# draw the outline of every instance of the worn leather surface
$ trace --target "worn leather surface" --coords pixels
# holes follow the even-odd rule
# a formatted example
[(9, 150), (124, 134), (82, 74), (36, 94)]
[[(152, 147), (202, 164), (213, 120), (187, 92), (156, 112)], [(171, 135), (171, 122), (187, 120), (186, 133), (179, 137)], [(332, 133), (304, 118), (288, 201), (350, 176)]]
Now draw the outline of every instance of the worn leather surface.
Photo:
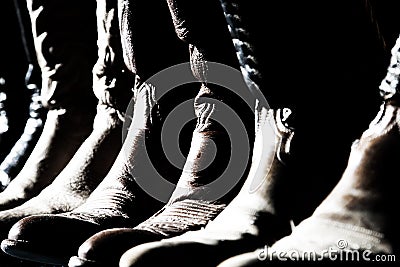
[[(289, 260), (289, 254), (279, 254), (293, 251), (302, 255), (302, 253), (314, 253), (319, 261), (332, 261), (331, 254), (325, 253), (331, 249), (338, 251), (342, 249), (352, 252), (359, 253), (360, 261), (365, 261), (362, 257), (364, 251), (368, 252), (369, 259), (374, 260), (374, 255), (384, 255), (393, 254), (398, 255), (399, 251), (398, 239), (399, 233), (397, 228), (398, 220), (395, 215), (397, 194), (392, 181), (398, 177), (397, 170), (398, 153), (400, 148), (399, 123), (400, 114), (398, 100), (392, 99), (382, 104), (380, 111), (367, 130), (362, 134), (361, 138), (353, 143), (347, 166), (339, 182), (333, 190), (317, 208), (311, 216), (300, 223), (289, 236), (283, 238), (270, 247), (264, 255), (267, 260), (279, 261), (278, 254)], [(265, 262), (257, 260), (262, 250), (254, 252), (240, 255), (228, 260), (220, 265), (225, 267), (244, 266), (264, 266)]]
[[(262, 108), (257, 119), (258, 129), (254, 146), (254, 150), (250, 172), (241, 191), (223, 211), (203, 229), (196, 231), (191, 231), (179, 236), (137, 246), (125, 252), (120, 261), (120, 266), (156, 266), (173, 257), (175, 266), (214, 266), (225, 257), (247, 250), (264, 243), (271, 244), (286, 234), (290, 230), (289, 221), (278, 208), (276, 195), (282, 192), (281, 185), (285, 179), (284, 173), (290, 150), (290, 143), (293, 136), (293, 131), (285, 126), (282, 121), (282, 110), (273, 111)], [(207, 255), (207, 257), (196, 257), (196, 255)]]
[[(45, 259), (50, 257), (66, 264), (69, 258), (83, 241), (98, 231), (114, 227), (132, 227), (148, 217), (161, 207), (161, 203), (155, 200), (142, 190), (136, 182), (137, 177), (146, 178), (150, 173), (151, 164), (146, 156), (150, 151), (146, 149), (145, 140), (152, 137), (147, 129), (152, 129), (149, 123), (150, 112), (155, 102), (149, 102), (154, 88), (149, 86), (143, 86), (135, 95), (135, 105), (137, 105), (129, 133), (115, 161), (107, 175), (84, 203), (70, 212), (53, 215), (32, 216), (21, 220), (14, 225), (10, 231), (8, 238), (12, 240), (21, 241), (24, 245), (23, 249), (29, 257)], [(18, 250), (18, 244), (11, 249)], [(2, 248), (9, 252), (7, 246)]]
[(117, 112), (113, 109), (103, 105), (99, 105), (92, 132), (79, 148), (66, 166), (50, 185), (49, 185), (37, 196), (14, 208), (2, 211), (0, 211), (0, 235), (5, 239), (8, 231), (14, 223), (23, 218), (31, 215), (42, 214), (51, 214), (65, 212), (72, 210), (82, 204), (96, 187), (100, 183), (111, 167), (118, 153), (122, 143), (122, 122), (119, 118)]
[[(208, 108), (198, 108), (199, 114), (198, 124), (193, 134), (191, 146), (186, 162), (176, 188), (167, 204), (155, 214), (134, 228), (114, 229), (102, 231), (86, 240), (79, 249), (78, 256), (70, 260), (72, 265), (79, 266), (87, 266), (91, 264), (100, 264), (106, 266), (115, 266), (123, 252), (135, 245), (178, 235), (190, 230), (200, 229), (217, 216), (225, 207), (229, 199), (215, 201), (207, 199), (207, 184), (218, 178), (220, 171), (225, 166), (224, 162), (229, 156), (230, 151), (226, 149), (228, 134), (218, 131), (211, 119), (216, 108), (209, 104), (204, 103)], [(208, 154), (213, 152), (216, 145), (217, 153), (214, 160), (218, 163), (207, 166), (209, 158)], [(106, 203), (97, 199), (97, 203), (92, 203), (98, 206)], [(150, 169), (140, 174), (147, 176)]]
[(15, 207), (19, 205), (40, 193), (40, 191), (50, 184), (67, 164), (82, 143), (90, 133), (92, 129), (93, 116), (88, 111), (84, 116), (81, 111), (74, 110), (56, 109), (48, 112), (43, 131), (35, 147), (23, 168), (17, 176), (0, 195), (0, 210), (4, 210)]
[(181, 234), (187, 231), (192, 230), (199, 229), (204, 226), (221, 212), (225, 206), (212, 204), (195, 200), (183, 200), (166, 206), (154, 215), (134, 228), (117, 228), (101, 231), (92, 236), (88, 239), (79, 247), (78, 256), (72, 257), (69, 262), (69, 266), (118, 266), (118, 262), (121, 255), (127, 250), (134, 246), (149, 242), (156, 241)]
[[(235, 147), (239, 144), (232, 143), (224, 124), (234, 124), (233, 120), (227, 121), (218, 121), (218, 119), (227, 118), (224, 108), (224, 103), (235, 110), (241, 116), (248, 113), (236, 102), (235, 97), (218, 87), (207, 83), (207, 61), (212, 60), (227, 64), (234, 65), (235, 57), (230, 45), (230, 40), (224, 24), (223, 17), (217, 2), (206, 1), (197, 6), (203, 10), (212, 7), (216, 8), (216, 12), (208, 12), (209, 16), (206, 25), (214, 25), (212, 31), (204, 25), (199, 13), (182, 1), (168, 1), (169, 6), (176, 33), (179, 38), (189, 44), (190, 61), (192, 72), (195, 78), (202, 82), (200, 90), (194, 102), (194, 108), (197, 119), (197, 124), (192, 136), (192, 141), (186, 162), (176, 188), (167, 204), (155, 214), (134, 228), (110, 229), (97, 233), (84, 242), (79, 249), (77, 257), (70, 258), (70, 266), (93, 266), (97, 265), (116, 266), (120, 257), (124, 251), (135, 245), (178, 235), (191, 230), (200, 229), (217, 216), (233, 198), (237, 193), (248, 171), (245, 151), (237, 151), (232, 155), (231, 145)], [(209, 185), (222, 176), (229, 160), (232, 156), (237, 158), (239, 153), (242, 159), (238, 167), (239, 172), (232, 174), (238, 177), (224, 177), (231, 180), (238, 178), (238, 184), (233, 191), (219, 199), (213, 199), (216, 189)], [(134, 51), (135, 40), (131, 41), (132, 35), (132, 29), (129, 24), (133, 22), (131, 10), (132, 6), (126, 1), (121, 1), (122, 35), (128, 37), (124, 39), (125, 61), (130, 69), (136, 70)], [(253, 113), (243, 121), (245, 126), (253, 122)], [(225, 50), (218, 49), (226, 44)], [(215, 156), (212, 162), (209, 160)]]

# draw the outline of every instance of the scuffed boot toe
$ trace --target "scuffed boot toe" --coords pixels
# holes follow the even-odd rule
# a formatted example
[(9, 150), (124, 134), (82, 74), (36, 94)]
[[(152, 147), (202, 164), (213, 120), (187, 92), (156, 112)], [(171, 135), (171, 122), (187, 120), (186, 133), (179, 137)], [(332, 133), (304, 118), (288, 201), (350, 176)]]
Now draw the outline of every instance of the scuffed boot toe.
[[(98, 231), (93, 225), (81, 220), (55, 215), (39, 215), (35, 216), (30, 216), (19, 221), (13, 225), (8, 234), (8, 239), (3, 240), (1, 244), (1, 249), (6, 253), (12, 256), (26, 260), (40, 262), (49, 264), (66, 265), (70, 256), (74, 254), (78, 247), (85, 239), (86, 234), (92, 232), (92, 234)], [(63, 239), (63, 243), (58, 241)], [(66, 238), (71, 236), (75, 238)], [(69, 255), (68, 257), (64, 255)]]

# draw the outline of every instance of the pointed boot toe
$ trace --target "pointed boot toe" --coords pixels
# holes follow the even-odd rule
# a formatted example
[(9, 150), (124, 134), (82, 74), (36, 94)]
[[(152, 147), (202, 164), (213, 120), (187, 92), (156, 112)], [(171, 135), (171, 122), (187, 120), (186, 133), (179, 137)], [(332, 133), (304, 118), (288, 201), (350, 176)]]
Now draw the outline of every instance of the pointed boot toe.
[[(223, 209), (224, 205), (214, 205), (207, 203), (203, 203), (191, 200), (183, 200), (169, 205), (168, 205), (147, 220), (133, 228), (117, 228), (104, 230), (92, 236), (81, 245), (78, 251), (78, 256), (70, 258), (69, 266), (117, 266), (119, 259), (125, 251), (133, 247), (141, 244), (160, 240), (169, 237), (178, 235), (192, 229), (198, 229), (216, 216)], [(186, 217), (190, 214), (190, 218)]]

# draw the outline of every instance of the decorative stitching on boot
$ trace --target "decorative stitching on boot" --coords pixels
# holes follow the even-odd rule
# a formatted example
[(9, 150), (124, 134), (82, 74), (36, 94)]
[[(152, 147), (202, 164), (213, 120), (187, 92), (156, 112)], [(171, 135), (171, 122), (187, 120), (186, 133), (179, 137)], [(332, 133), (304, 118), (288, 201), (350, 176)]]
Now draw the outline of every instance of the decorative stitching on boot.
[(225, 207), (225, 205), (219, 205), (206, 202), (191, 200), (188, 199), (177, 202), (175, 202), (169, 205), (149, 219), (137, 226), (136, 229), (146, 230), (167, 236), (171, 235), (173, 233), (185, 232), (189, 230), (194, 230), (194, 228), (199, 228), (206, 225), (211, 220), (215, 218)]

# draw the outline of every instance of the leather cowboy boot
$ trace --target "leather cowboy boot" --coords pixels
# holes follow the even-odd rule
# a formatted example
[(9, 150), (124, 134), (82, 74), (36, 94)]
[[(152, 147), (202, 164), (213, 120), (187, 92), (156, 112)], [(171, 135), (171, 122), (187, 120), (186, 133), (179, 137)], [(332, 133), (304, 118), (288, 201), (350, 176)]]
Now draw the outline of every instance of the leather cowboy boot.
[[(68, 266), (117, 266), (120, 256), (128, 249), (133, 246), (148, 242), (162, 240), (160, 239), (176, 236), (188, 231), (199, 229), (217, 216), (231, 199), (231, 197), (225, 197), (217, 200), (209, 199), (208, 194), (214, 190), (207, 185), (217, 179), (226, 165), (226, 159), (230, 159), (229, 150), (225, 148), (230, 147), (228, 134), (221, 129), (210, 119), (217, 116), (218, 106), (208, 103), (203, 103), (195, 107), (197, 111), (203, 111), (199, 114), (198, 123), (192, 137), (191, 147), (183, 171), (176, 188), (167, 204), (147, 220), (132, 228), (115, 228), (102, 231), (92, 236), (81, 245), (78, 252), (78, 257), (71, 258)], [(209, 159), (213, 157), (214, 149), (218, 151), (210, 167)], [(196, 101), (201, 101), (201, 96)]]
[[(291, 111), (287, 109), (269, 110), (263, 107), (258, 110), (256, 136), (250, 172), (240, 192), (222, 212), (202, 230), (189, 232), (182, 235), (157, 242), (153, 242), (137, 246), (125, 252), (120, 261), (120, 266), (157, 266), (169, 259), (174, 259), (174, 266), (214, 266), (229, 255), (235, 255), (240, 251), (244, 251), (265, 243), (270, 244), (288, 233), (290, 228), (289, 221), (279, 209), (279, 196), (286, 181), (284, 176), (288, 166), (284, 166), (289, 160), (290, 144), (293, 137), (293, 131), (285, 125), (285, 120)], [(208, 257), (195, 257), (200, 254)]]
[(14, 208), (2, 211), (0, 211), (0, 235), (4, 238), (12, 225), (19, 220), (30, 215), (59, 213), (69, 211), (77, 207), (82, 204), (101, 181), (107, 173), (115, 159), (121, 145), (122, 122), (117, 111), (113, 108), (105, 105), (99, 105), (93, 126), (92, 132), (79, 148), (67, 165), (55, 179), (51, 184), (41, 191), (39, 195)]
[(124, 113), (131, 94), (130, 85), (135, 83), (124, 67), (120, 38), (116, 16), (116, 5), (110, 4), (103, 1), (98, 1), (98, 60), (93, 70), (93, 78), (94, 90), (99, 100), (96, 116), (94, 120), (92, 132), (79, 148), (68, 164), (49, 186), (44, 189), (39, 195), (12, 209), (0, 211), (0, 236), (5, 238), (8, 231), (13, 224), (24, 217), (37, 214), (50, 214), (70, 211), (81, 205), (104, 178), (111, 167), (122, 145), (122, 130)]
[[(84, 118), (80, 117), (82, 111), (68, 111), (63, 108), (58, 110), (52, 110), (48, 112), (43, 131), (35, 147), (26, 163), (21, 171), (14, 180), (12, 180), (5, 190), (0, 193), (0, 210), (10, 209), (19, 205), (40, 193), (40, 191), (50, 184), (67, 164), (81, 144), (90, 132), (90, 124), (93, 118)], [(71, 132), (64, 129), (79, 129), (75, 132)]]
[[(245, 151), (241, 150), (239, 154), (233, 151), (229, 156), (229, 146), (237, 147), (238, 143), (229, 143), (229, 134), (215, 120), (229, 116), (219, 101), (227, 103), (231, 107), (240, 109), (239, 114), (251, 115), (246, 113), (235, 100), (235, 96), (224, 91), (220, 88), (204, 83), (195, 101), (195, 106), (198, 124), (193, 134), (190, 151), (176, 189), (167, 204), (154, 215), (144, 222), (133, 228), (118, 228), (104, 230), (92, 236), (81, 245), (78, 252), (78, 256), (70, 259), (69, 266), (116, 266), (122, 253), (133, 246), (148, 242), (179, 235), (187, 231), (199, 229), (204, 226), (218, 214), (230, 202), (237, 192), (237, 188), (233, 189), (230, 194), (218, 199), (209, 199), (216, 189), (208, 184), (221, 178), (221, 171), (225, 170), (226, 160), (236, 158), (241, 162), (236, 164), (238, 171), (228, 175), (232, 175), (226, 179), (233, 180), (237, 178), (242, 183), (247, 172)], [(178, 36), (185, 41), (194, 41), (200, 35), (194, 35), (190, 27), (194, 25), (190, 23), (180, 23), (182, 14), (187, 15), (183, 6), (169, 2)], [(207, 67), (207, 53), (210, 49), (203, 51), (190, 44), (191, 58), (191, 67), (194, 75), (200, 82), (208, 79), (203, 76)], [(213, 41), (218, 40), (222, 43), (230, 42), (228, 36), (222, 35), (215, 35)], [(207, 167), (209, 159), (213, 154), (216, 145), (217, 154), (211, 165)], [(239, 140), (243, 143), (249, 137), (245, 136)], [(229, 121), (224, 123), (236, 124), (231, 117)], [(210, 21), (215, 21), (214, 17), (209, 17)], [(185, 36), (179, 36), (179, 33), (186, 33)], [(211, 23), (215, 26), (225, 24)], [(173, 14), (179, 9), (179, 15)], [(246, 172), (239, 172), (244, 168)]]
[[(31, 16), (33, 33), (36, 52), (42, 75), (41, 97), (43, 105), (49, 109), (43, 131), (35, 147), (23, 168), (16, 177), (0, 195), (0, 210), (10, 209), (17, 206), (39, 194), (41, 190), (51, 183), (71, 159), (79, 147), (91, 132), (95, 109), (95, 101), (92, 90), (92, 70), (96, 57), (90, 51), (95, 50), (96, 38), (86, 32), (95, 29), (94, 25), (84, 22), (91, 17), (92, 3), (87, 3), (78, 11), (73, 12), (64, 7), (65, 2), (56, 7), (46, 2), (43, 6), (40, 0), (30, 0), (28, 4), (28, 9)], [(62, 21), (69, 16), (75, 17), (69, 24), (57, 23), (57, 19)]]
[(42, 215), (30, 216), (17, 222), (12, 228), (8, 239), (4, 240), (2, 248), (5, 252), (13, 256), (46, 263), (66, 265), (70, 256), (85, 239), (101, 230), (114, 227), (132, 227), (148, 217), (161, 207), (161, 203), (154, 199), (141, 189), (136, 180), (150, 181), (159, 178), (147, 155), (158, 155), (160, 150), (151, 147), (156, 129), (153, 123), (157, 123), (156, 112), (152, 116), (150, 112), (155, 105), (154, 98), (154, 87), (145, 84), (135, 89), (134, 103), (134, 113), (127, 137), (111, 169), (104, 179), (88, 198), (85, 203), (70, 212), (53, 215)]
[[(160, 265), (163, 260), (170, 256), (174, 257), (174, 264), (181, 266), (194, 265), (202, 266), (213, 261), (213, 256), (218, 255), (222, 258), (227, 249), (232, 249), (231, 253), (257, 243), (272, 242), (286, 233), (289, 227), (289, 222), (281, 213), (276, 203), (280, 202), (278, 197), (281, 186), (281, 177), (286, 170), (283, 162), (287, 160), (291, 140), (293, 136), (293, 131), (284, 125), (289, 117), (290, 109), (274, 111), (270, 110), (267, 117), (266, 103), (262, 102), (256, 115), (256, 132), (251, 169), (244, 185), (239, 193), (221, 214), (208, 224), (203, 230), (191, 232), (172, 238), (137, 246), (138, 249), (150, 246), (153, 250), (148, 253), (152, 255), (156, 254), (161, 260), (145, 258), (142, 263), (152, 265)], [(249, 56), (247, 49), (239, 49), (238, 54), (245, 80), (251, 92), (258, 98), (259, 95), (255, 85), (259, 82), (258, 73), (252, 61), (255, 57)], [(132, 262), (127, 251), (120, 261), (120, 266), (130, 266)], [(274, 234), (262, 232), (261, 224), (266, 224), (275, 230)], [(196, 256), (192, 257), (198, 253), (208, 256), (200, 259)], [(241, 42), (235, 42), (239, 47)], [(179, 254), (179, 258), (174, 256)], [(185, 253), (181, 253), (182, 249)]]
[[(35, 69), (31, 63), (26, 76), (26, 87), (30, 92), (31, 96), (30, 97), (31, 101), (29, 105), (29, 116), (22, 134), (9, 153), (0, 165), (0, 181), (1, 187), (6, 188), (8, 185), (16, 176), (23, 167), (27, 159), (32, 151), (42, 132), (45, 116), (45, 110), (42, 105), (40, 99), (40, 90), (37, 83), (35, 82), (34, 73)], [(41, 76), (37, 74), (39, 78)]]
[(379, 112), (366, 131), (362, 134), (361, 138), (353, 143), (347, 166), (339, 182), (333, 190), (317, 208), (311, 216), (300, 223), (294, 230), (291, 235), (281, 239), (271, 247), (265, 247), (256, 251), (236, 256), (225, 261), (219, 267), (262, 266), (272, 261), (354, 261), (371, 262), (375, 261), (376, 257), (399, 253), (399, 233), (397, 229), (398, 221), (394, 212), (396, 208), (396, 193), (391, 181), (398, 176), (397, 163), (400, 141), (399, 130), (400, 112), (398, 87), (399, 73), (399, 60), (400, 38), (396, 44), (392, 50), (392, 57), (388, 72), (380, 87), (381, 94), (384, 100)]
[(271, 247), (265, 247), (256, 251), (240, 255), (227, 260), (221, 265), (225, 267), (250, 266), (263, 266), (269, 262), (288, 261), (375, 261), (375, 256), (399, 253), (398, 239), (399, 233), (396, 227), (398, 221), (393, 213), (396, 201), (393, 187), (389, 181), (397, 177), (396, 162), (398, 158), (397, 154), (400, 148), (399, 123), (400, 116), (399, 101), (392, 99), (383, 104), (379, 113), (366, 132), (353, 144), (347, 167), (341, 179), (335, 188), (310, 217), (301, 222), (294, 230), (291, 235), (281, 239)]
[[(222, 117), (222, 107), (206, 98), (209, 94), (209, 89), (203, 85), (202, 89), (195, 101), (195, 108), (198, 117), (196, 129), (193, 133), (190, 150), (183, 171), (176, 188), (167, 204), (147, 220), (132, 228), (117, 228), (104, 230), (92, 236), (80, 246), (77, 257), (72, 257), (68, 266), (117, 266), (120, 257), (125, 251), (133, 246), (148, 242), (155, 241), (179, 235), (188, 231), (200, 229), (217, 216), (233, 198), (232, 193), (218, 199), (213, 199), (212, 194), (220, 188), (213, 188), (212, 182), (225, 177), (220, 171), (226, 171), (225, 178), (233, 180), (235, 174), (241, 182), (246, 174), (246, 168), (247, 162), (242, 159), (245, 155), (243, 150), (230, 153), (229, 147), (238, 145), (230, 142), (228, 133), (212, 119)], [(241, 159), (235, 166), (236, 172), (229, 171), (226, 160)], [(210, 166), (210, 157), (213, 161)], [(230, 123), (234, 123), (233, 119)]]

